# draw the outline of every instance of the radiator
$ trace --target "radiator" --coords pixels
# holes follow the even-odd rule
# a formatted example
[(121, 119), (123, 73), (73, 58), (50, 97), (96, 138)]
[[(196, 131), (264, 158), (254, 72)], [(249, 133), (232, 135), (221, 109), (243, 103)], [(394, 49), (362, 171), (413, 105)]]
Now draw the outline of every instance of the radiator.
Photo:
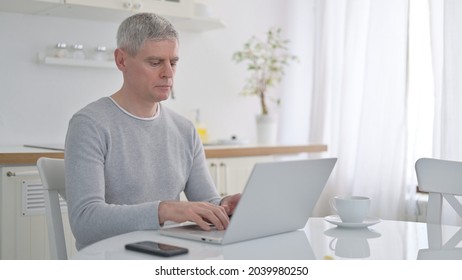
[[(45, 204), (42, 184), (35, 166), (23, 166), (21, 167), (2, 167), (2, 177), (0, 193), (0, 259), (50, 259), (45, 212)], [(75, 245), (75, 241), (70, 230), (67, 213), (66, 203), (61, 199), (64, 229), (66, 237), (66, 244), (69, 257), (76, 252)]]

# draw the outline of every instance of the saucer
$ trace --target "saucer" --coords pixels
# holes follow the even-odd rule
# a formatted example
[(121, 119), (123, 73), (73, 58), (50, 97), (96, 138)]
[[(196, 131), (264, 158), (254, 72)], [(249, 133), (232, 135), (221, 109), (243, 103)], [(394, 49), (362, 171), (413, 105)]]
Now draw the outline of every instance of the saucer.
[(363, 222), (359, 223), (346, 223), (342, 222), (338, 215), (332, 215), (324, 218), (326, 221), (337, 226), (347, 228), (363, 228), (379, 223), (381, 220), (379, 218), (371, 217), (367, 217)]
[(368, 239), (377, 238), (381, 236), (381, 234), (380, 233), (373, 230), (369, 229), (366, 227), (353, 230), (351, 229), (347, 229), (340, 227), (334, 227), (325, 231), (324, 234), (328, 236), (340, 239)]

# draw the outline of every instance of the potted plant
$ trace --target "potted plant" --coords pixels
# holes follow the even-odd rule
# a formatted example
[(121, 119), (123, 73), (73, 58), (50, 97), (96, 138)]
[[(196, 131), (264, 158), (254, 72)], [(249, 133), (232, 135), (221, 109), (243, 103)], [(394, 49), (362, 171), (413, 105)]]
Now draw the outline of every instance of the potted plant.
[[(267, 31), (265, 40), (252, 36), (244, 45), (243, 49), (234, 53), (232, 59), (237, 63), (245, 62), (248, 70), (250, 74), (242, 91), (242, 95), (254, 95), (259, 97), (261, 110), (261, 114), (257, 116), (257, 134), (259, 143), (271, 144), (276, 141), (263, 139), (269, 137), (275, 139), (276, 135), (275, 122), (275, 116), (269, 113), (268, 101), (272, 101), (279, 105), (281, 99), (269, 95), (268, 90), (276, 85), (280, 83), (285, 73), (285, 69), (291, 61), (298, 60), (296, 56), (290, 54), (287, 47), (289, 40), (282, 38), (282, 29), (273, 27)], [(273, 131), (266, 131), (271, 128)]]

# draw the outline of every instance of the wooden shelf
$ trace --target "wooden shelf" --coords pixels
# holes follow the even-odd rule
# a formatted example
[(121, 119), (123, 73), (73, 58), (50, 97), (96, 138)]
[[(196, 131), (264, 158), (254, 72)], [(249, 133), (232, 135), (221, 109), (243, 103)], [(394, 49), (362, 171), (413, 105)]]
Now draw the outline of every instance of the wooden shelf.
[(65, 58), (47, 57), (43, 57), (39, 52), (38, 56), (39, 62), (46, 64), (53, 65), (69, 66), (86, 67), (101, 68), (105, 68), (116, 69), (114, 61), (108, 61), (110, 60), (105, 61), (85, 59), (75, 59)]

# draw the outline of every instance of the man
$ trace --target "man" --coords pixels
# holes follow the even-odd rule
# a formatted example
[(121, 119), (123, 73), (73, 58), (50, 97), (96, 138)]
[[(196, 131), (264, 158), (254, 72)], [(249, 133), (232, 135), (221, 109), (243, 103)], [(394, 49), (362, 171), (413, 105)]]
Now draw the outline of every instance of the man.
[[(227, 226), (231, 215), (240, 198), (239, 194), (220, 198), (208, 172), (203, 147), (192, 123), (161, 104), (171, 93), (178, 57), (178, 35), (174, 28), (166, 19), (154, 14), (143, 13), (131, 16), (122, 22), (117, 33), (117, 48), (114, 53), (115, 62), (123, 77), (123, 84), (120, 90), (109, 97), (102, 98), (88, 105), (73, 116), (69, 123), (65, 150), (66, 188), (70, 222), (78, 249), (105, 238), (135, 230), (158, 229), (167, 221), (180, 222), (193, 221), (206, 231), (210, 229), (210, 223), (223, 231)], [(188, 202), (178, 201), (182, 190), (187, 195)]]

